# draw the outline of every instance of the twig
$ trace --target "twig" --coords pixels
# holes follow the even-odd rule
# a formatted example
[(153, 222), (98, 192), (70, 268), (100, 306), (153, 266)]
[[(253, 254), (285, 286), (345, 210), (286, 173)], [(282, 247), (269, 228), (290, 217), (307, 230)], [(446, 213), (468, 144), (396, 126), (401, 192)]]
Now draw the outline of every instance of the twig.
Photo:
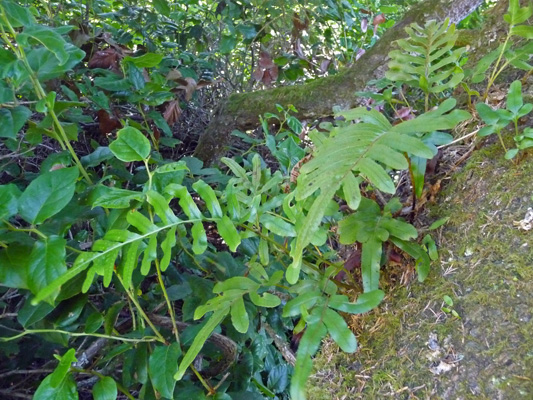
[(20, 393), (14, 392), (7, 390), (0, 389), (0, 395), (2, 395), (2, 397), (7, 399), (10, 398), (19, 398), (32, 400), (33, 396)]

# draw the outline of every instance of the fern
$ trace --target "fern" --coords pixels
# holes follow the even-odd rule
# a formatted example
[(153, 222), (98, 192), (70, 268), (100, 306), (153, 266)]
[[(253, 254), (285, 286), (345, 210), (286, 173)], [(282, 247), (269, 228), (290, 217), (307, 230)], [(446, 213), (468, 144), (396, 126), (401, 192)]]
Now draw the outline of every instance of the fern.
[(389, 53), (390, 61), (388, 70), (384, 76), (392, 81), (401, 81), (411, 86), (420, 88), (425, 94), (425, 111), (429, 110), (429, 95), (439, 93), (453, 88), (461, 82), (464, 76), (463, 72), (459, 64), (459, 60), (466, 49), (460, 48), (453, 50), (458, 35), (455, 31), (455, 25), (446, 20), (441, 24), (429, 20), (423, 28), (417, 24), (413, 24), (405, 29), (409, 36), (407, 39), (401, 39), (396, 42), (402, 50), (394, 50)]
[(302, 201), (319, 192), (301, 224), (297, 238), (292, 243), (291, 254), (293, 261), (287, 271), (287, 280), (293, 284), (298, 280), (304, 248), (311, 243), (324, 215), (325, 209), (338, 190), (342, 188), (346, 200), (352, 208), (357, 208), (360, 198), (358, 182), (362, 178), (381, 191), (393, 194), (396, 190), (387, 169), (402, 170), (409, 168), (403, 153), (414, 155), (428, 159), (434, 156), (432, 150), (413, 134), (449, 129), (471, 116), (468, 112), (453, 109), (456, 103), (454, 99), (447, 99), (438, 108), (414, 119), (392, 126), (382, 114), (374, 110), (360, 108), (338, 113), (348, 121), (359, 122), (340, 127), (333, 128), (328, 138), (321, 138), (321, 144), (315, 149), (313, 159), (301, 168), (297, 183), (296, 200)]

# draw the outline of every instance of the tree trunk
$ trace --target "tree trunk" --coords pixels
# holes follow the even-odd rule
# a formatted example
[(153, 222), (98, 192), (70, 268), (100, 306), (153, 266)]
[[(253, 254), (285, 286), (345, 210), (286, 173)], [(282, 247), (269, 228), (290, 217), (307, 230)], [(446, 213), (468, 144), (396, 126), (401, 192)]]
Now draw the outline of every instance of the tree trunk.
[[(255, 128), (259, 123), (259, 116), (267, 112), (276, 112), (275, 104), (294, 105), (298, 112), (295, 116), (301, 119), (313, 119), (331, 114), (334, 106), (344, 109), (351, 108), (357, 105), (356, 91), (364, 90), (367, 82), (384, 76), (392, 42), (406, 36), (404, 28), (415, 21), (421, 24), (431, 19), (442, 20), (449, 18), (454, 23), (461, 21), (479, 6), (483, 0), (426, 0), (412, 8), (401, 21), (387, 31), (374, 47), (367, 52), (352, 66), (335, 75), (318, 79), (303, 85), (289, 86), (260, 91), (232, 95), (217, 108), (211, 121), (201, 136), (194, 155), (209, 164), (221, 156), (231, 141), (231, 132), (235, 129), (243, 131)], [(500, 4), (508, 1), (500, 0)]]

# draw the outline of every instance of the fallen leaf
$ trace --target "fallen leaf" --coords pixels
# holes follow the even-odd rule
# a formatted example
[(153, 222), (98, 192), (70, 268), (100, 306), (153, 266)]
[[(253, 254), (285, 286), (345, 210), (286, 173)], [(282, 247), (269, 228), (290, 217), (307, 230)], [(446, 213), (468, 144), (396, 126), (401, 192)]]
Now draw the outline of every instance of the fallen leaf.
[(382, 13), (373, 18), (373, 25), (379, 25), (387, 21), (383, 13)]
[(163, 116), (166, 121), (169, 125), (173, 125), (180, 117), (182, 113), (182, 109), (180, 107), (179, 102), (180, 101), (174, 100), (167, 103), (166, 102), (166, 107)]
[(114, 130), (122, 127), (122, 125), (118, 118), (110, 115), (106, 110), (100, 109), (97, 113), (99, 124), (99, 128), (102, 135), (106, 135), (113, 132)]
[(112, 48), (106, 49), (95, 52), (91, 59), (89, 60), (88, 64), (88, 68), (92, 69), (97, 68), (107, 69), (115, 71), (120, 71), (119, 65), (120, 55), (116, 50)]

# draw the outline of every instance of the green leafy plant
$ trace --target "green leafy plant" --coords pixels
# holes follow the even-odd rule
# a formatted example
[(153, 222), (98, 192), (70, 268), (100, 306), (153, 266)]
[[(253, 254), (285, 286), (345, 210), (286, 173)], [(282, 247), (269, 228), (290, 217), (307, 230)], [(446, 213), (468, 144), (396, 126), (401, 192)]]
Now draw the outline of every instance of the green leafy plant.
[(533, 39), (533, 27), (523, 24), (529, 19), (533, 13), (533, 8), (532, 3), (525, 7), (520, 7), (520, 0), (510, 0), (509, 3), (508, 13), (503, 16), (504, 20), (509, 26), (505, 40), (500, 46), (482, 58), (478, 63), (472, 73), (471, 83), (479, 83), (486, 79), (486, 74), (492, 65), (492, 69), (488, 76), (487, 86), (481, 100), (486, 100), (490, 89), (498, 77), (507, 67), (511, 65), (522, 70), (531, 71), (533, 68), (529, 63), (529, 57), (533, 50), (533, 42), (527, 41), (527, 43), (519, 47), (513, 48), (511, 41), (512, 37), (516, 36), (528, 39)]
[[(533, 109), (533, 104), (529, 103), (524, 104), (521, 91), (522, 86), (520, 81), (514, 81), (510, 86), (507, 98), (506, 108), (494, 110), (488, 105), (481, 102), (476, 104), (476, 110), (487, 126), (483, 127), (477, 134), (482, 137), (496, 133), (505, 152), (505, 159), (513, 159), (520, 150), (533, 147), (532, 136), (533, 132), (531, 128), (526, 128), (521, 134), (518, 125), (519, 119), (530, 113)], [(512, 149), (507, 149), (503, 140), (501, 131), (507, 127), (512, 122), (514, 126), (514, 139), (517, 147)]]
[(458, 313), (453, 307), (454, 306), (454, 302), (452, 298), (447, 295), (443, 295), (443, 300), (446, 305), (441, 307), (442, 311), (449, 314), (458, 319), (462, 319), (461, 318)]

